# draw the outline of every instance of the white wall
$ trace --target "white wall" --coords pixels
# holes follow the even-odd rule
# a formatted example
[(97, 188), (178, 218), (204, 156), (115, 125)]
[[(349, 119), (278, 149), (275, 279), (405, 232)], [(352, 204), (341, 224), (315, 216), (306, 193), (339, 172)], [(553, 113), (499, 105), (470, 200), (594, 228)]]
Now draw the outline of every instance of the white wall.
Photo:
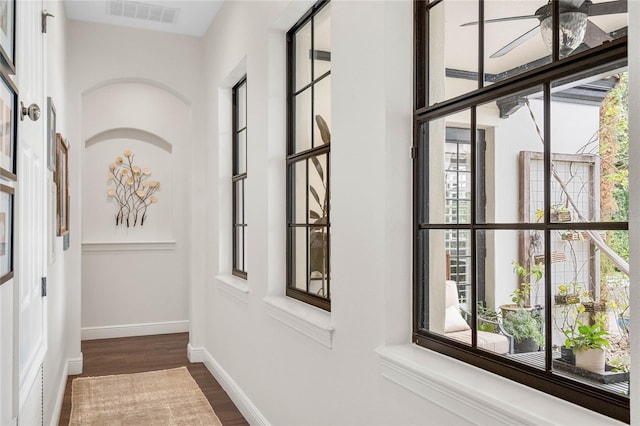
[[(189, 323), (189, 272), (190, 236), (189, 203), (191, 179), (191, 151), (194, 141), (200, 139), (201, 59), (201, 41), (197, 38), (69, 21), (69, 104), (78, 118), (72, 128), (78, 151), (82, 152), (82, 236), (82, 290), (82, 339), (187, 331)], [(108, 195), (108, 166), (127, 149), (133, 151), (137, 165), (151, 169), (151, 178), (160, 182), (157, 203), (150, 206), (144, 226), (115, 226), (116, 206)]]
[[(204, 186), (217, 189), (206, 196), (192, 198), (192, 332), (189, 351), (192, 360), (203, 360), (223, 384), (250, 422), (278, 424), (414, 424), (613, 423), (611, 419), (418, 347), (411, 346), (411, 163), (408, 152), (412, 142), (412, 1), (360, 2), (332, 1), (332, 149), (331, 153), (332, 249), (332, 313), (327, 313), (284, 297), (285, 83), (285, 33), (313, 2), (225, 2), (205, 38), (205, 74), (206, 115), (213, 118), (194, 151), (194, 194), (201, 194)], [(247, 193), (249, 278), (246, 283), (229, 277), (228, 257), (218, 252), (230, 246), (229, 219), (230, 142), (228, 120), (229, 89), (246, 71), (248, 90), (248, 168)]]

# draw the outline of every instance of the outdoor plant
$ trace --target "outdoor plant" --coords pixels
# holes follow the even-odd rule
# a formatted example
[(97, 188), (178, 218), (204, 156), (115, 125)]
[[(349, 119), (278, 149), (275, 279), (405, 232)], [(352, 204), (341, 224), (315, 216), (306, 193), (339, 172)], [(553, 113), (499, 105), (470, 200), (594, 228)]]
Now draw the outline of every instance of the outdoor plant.
[(581, 287), (580, 284), (573, 280), (570, 284), (562, 284), (558, 286), (558, 292), (555, 296), (555, 303), (559, 305), (574, 304), (580, 303), (579, 291)]
[(478, 323), (478, 330), (488, 332), (496, 332), (496, 329), (499, 318), (499, 314), (494, 310), (490, 309), (486, 307), (484, 302), (480, 301), (482, 302), (478, 302), (477, 315), (479, 320)]
[(544, 337), (542, 331), (542, 322), (539, 312), (527, 310), (522, 308), (518, 308), (503, 315), (503, 324), (505, 331), (513, 337), (516, 343), (520, 343), (528, 339), (534, 341), (538, 346), (542, 346), (544, 343)]
[(606, 330), (605, 325), (601, 322), (597, 322), (590, 326), (582, 323), (578, 321), (576, 330), (565, 330), (566, 339), (565, 342), (565, 347), (572, 349), (574, 353), (584, 349), (599, 349), (604, 351), (606, 348), (610, 347), (610, 342), (604, 337), (609, 334)]
[(534, 284), (541, 280), (544, 275), (544, 264), (542, 263), (534, 264), (529, 271), (518, 262), (514, 260), (512, 263), (516, 275), (521, 278), (520, 282), (518, 286), (511, 295), (512, 302), (517, 304), (520, 307), (524, 307), (529, 301), (532, 285), (532, 279)]

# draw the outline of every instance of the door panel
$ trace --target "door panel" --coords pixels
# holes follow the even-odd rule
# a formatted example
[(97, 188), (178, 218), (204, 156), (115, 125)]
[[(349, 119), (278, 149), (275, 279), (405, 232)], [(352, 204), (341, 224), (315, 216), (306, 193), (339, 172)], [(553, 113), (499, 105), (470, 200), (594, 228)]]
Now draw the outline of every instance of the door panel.
[[(42, 0), (17, 1), (17, 16), (18, 22), (16, 34), (16, 81), (20, 100), (26, 107), (35, 102), (41, 109), (41, 118), (34, 122), (27, 117), (18, 122), (18, 132), (16, 202), (16, 270), (18, 330), (18, 371), (19, 405), (18, 412), (21, 419), (40, 419), (39, 412), (41, 393), (41, 367), (46, 351), (46, 299), (41, 294), (41, 277), (45, 276), (46, 237), (47, 233), (46, 223), (46, 194), (44, 190), (47, 176), (44, 123), (46, 115), (42, 109), (45, 105), (43, 88), (43, 35), (40, 28), (41, 22)], [(39, 407), (34, 414), (34, 407)]]

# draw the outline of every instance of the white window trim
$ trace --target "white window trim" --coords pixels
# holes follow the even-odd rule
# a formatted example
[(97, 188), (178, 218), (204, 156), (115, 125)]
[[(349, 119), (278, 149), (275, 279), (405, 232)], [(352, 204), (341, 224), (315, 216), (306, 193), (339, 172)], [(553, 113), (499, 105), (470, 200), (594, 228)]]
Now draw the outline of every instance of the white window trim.
[(250, 288), (246, 280), (230, 275), (219, 275), (215, 277), (218, 284), (218, 289), (235, 298), (248, 305), (249, 298)]
[(326, 347), (330, 349), (333, 347), (333, 334), (335, 330), (331, 316), (331, 313), (292, 298), (284, 296), (270, 296), (263, 299), (266, 305), (266, 311), (267, 315), (299, 332)]
[(452, 358), (412, 344), (391, 346), (383, 346), (376, 349), (379, 358), (380, 376), (390, 381), (465, 420), (471, 424), (506, 425), (520, 424), (526, 425), (585, 424), (612, 425), (623, 425), (619, 421), (494, 374)]

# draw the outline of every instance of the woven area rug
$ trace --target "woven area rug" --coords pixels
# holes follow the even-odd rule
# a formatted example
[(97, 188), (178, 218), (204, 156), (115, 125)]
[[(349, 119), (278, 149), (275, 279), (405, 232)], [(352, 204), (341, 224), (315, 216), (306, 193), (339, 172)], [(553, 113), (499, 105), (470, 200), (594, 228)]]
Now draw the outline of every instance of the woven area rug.
[(183, 425), (187, 426), (200, 425), (222, 425), (208, 401), (185, 366), (173, 369), (132, 374), (78, 378), (72, 381), (72, 403), (70, 425)]

